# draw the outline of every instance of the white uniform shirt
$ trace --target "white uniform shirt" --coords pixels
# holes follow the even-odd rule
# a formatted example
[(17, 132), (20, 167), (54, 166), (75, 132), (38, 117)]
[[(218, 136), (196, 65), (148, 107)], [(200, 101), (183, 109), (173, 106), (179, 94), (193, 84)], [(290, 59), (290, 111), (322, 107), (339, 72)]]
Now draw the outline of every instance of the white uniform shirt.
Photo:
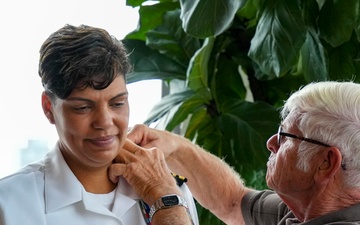
[[(138, 197), (124, 179), (120, 179), (115, 194), (115, 199), (111, 211), (97, 201), (92, 194), (86, 192), (84, 188), (72, 172), (66, 163), (57, 145), (54, 150), (48, 152), (44, 159), (40, 161), (26, 166), (15, 173), (0, 180), (0, 225), (78, 225), (146, 225), (140, 206)], [(187, 187), (184, 183), (180, 188), (188, 204), (191, 215), (195, 225), (198, 225), (198, 217), (192, 195)]]

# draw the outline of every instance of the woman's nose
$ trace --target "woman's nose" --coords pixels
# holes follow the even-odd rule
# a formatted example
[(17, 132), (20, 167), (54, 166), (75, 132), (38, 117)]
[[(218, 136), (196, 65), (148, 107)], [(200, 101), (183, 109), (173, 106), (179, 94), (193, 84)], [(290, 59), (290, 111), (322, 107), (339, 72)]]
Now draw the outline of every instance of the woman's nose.
[(95, 118), (93, 123), (95, 128), (100, 129), (105, 129), (113, 125), (113, 117), (112, 113), (109, 108), (103, 108), (96, 111), (96, 113)]

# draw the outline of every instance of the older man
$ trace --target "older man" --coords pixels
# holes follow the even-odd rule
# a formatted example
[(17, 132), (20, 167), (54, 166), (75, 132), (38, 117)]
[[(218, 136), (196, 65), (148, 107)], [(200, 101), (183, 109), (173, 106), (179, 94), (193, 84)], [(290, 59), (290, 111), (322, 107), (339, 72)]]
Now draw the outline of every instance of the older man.
[[(140, 154), (153, 154), (160, 149), (163, 153), (170, 170), (188, 177), (188, 184), (197, 201), (227, 224), (302, 224), (313, 225), (336, 224), (360, 224), (360, 90), (360, 85), (352, 82), (332, 82), (328, 81), (309, 84), (293, 94), (286, 102), (281, 112), (282, 122), (277, 133), (268, 139), (267, 146), (271, 153), (267, 166), (268, 168), (266, 179), (268, 185), (272, 190), (258, 191), (245, 186), (240, 178), (225, 162), (184, 138), (173, 133), (151, 129), (143, 125), (138, 125), (128, 134), (128, 138), (143, 148), (135, 146), (131, 151)], [(139, 160), (128, 159), (118, 159), (123, 163), (113, 165), (111, 176), (126, 174), (136, 174), (135, 165), (140, 164)], [(148, 185), (151, 181), (147, 179), (137, 179), (129, 182), (138, 191), (140, 186), (146, 185), (159, 195), (168, 185), (164, 183), (155, 185)], [(170, 206), (165, 213), (175, 213)], [(153, 170), (153, 177), (156, 177), (157, 170)], [(143, 196), (151, 192), (141, 191)], [(157, 147), (150, 150), (145, 150), (152, 147)]]

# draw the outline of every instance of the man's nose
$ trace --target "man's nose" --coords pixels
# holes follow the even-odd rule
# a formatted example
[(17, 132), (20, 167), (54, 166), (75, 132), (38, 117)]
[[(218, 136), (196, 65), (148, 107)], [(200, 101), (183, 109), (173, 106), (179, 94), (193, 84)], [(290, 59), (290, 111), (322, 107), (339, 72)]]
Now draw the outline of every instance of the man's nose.
[(267, 142), (267, 146), (268, 150), (274, 153), (278, 153), (277, 152), (280, 146), (278, 145), (277, 140), (277, 134), (272, 135), (270, 138), (269, 138)]

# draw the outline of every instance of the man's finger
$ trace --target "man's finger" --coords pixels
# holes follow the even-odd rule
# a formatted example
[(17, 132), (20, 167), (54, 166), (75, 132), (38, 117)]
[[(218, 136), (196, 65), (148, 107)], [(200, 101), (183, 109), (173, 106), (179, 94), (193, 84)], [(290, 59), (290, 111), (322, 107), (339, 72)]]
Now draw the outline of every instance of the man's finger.
[(128, 139), (126, 139), (126, 141), (123, 147), (125, 149), (130, 152), (133, 152), (131, 153), (136, 154), (134, 153), (140, 150), (144, 150), (139, 146), (135, 144), (135, 143)]
[(125, 149), (125, 147), (123, 147), (119, 152), (119, 154), (115, 157), (114, 162), (118, 163), (122, 163), (126, 164), (130, 162), (132, 162), (136, 160), (135, 153), (132, 152), (135, 150), (131, 149), (132, 150)]
[(125, 164), (115, 163), (111, 165), (109, 169), (109, 178), (113, 183), (117, 183), (119, 179), (119, 176), (123, 175), (126, 169), (126, 165)]

